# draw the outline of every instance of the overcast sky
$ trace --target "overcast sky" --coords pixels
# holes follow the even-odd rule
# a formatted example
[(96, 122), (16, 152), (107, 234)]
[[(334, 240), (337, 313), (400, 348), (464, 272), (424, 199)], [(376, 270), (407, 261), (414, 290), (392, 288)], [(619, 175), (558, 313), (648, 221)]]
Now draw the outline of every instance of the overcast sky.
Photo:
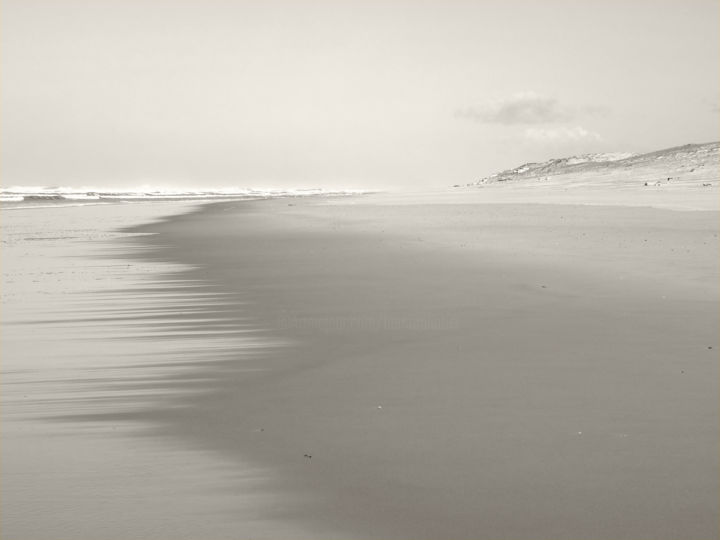
[(488, 174), (526, 162), (579, 153), (607, 151), (648, 151), (687, 143), (717, 140), (720, 114), (718, 109), (720, 1), (708, 0), (2, 0), (2, 118), (2, 185), (132, 186), (142, 184), (187, 186), (424, 187), (470, 182)]

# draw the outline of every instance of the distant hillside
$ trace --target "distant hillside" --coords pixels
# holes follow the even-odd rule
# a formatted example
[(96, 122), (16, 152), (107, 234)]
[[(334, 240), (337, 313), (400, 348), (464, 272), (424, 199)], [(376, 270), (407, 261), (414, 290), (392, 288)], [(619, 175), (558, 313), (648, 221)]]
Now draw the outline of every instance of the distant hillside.
[(591, 154), (555, 159), (540, 163), (527, 163), (516, 168), (500, 172), (482, 179), (474, 184), (479, 186), (506, 182), (511, 183), (561, 185), (566, 187), (587, 186), (640, 186), (660, 188), (665, 187), (709, 187), (718, 186), (719, 180), (720, 141), (703, 144), (690, 144), (644, 154), (617, 153)]

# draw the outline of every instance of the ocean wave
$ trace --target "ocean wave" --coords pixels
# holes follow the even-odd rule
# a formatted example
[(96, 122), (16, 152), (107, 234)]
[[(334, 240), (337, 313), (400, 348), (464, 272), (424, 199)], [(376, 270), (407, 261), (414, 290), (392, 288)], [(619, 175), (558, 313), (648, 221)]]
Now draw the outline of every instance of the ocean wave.
[(327, 190), (316, 188), (272, 189), (223, 188), (206, 190), (194, 189), (141, 188), (131, 189), (116, 189), (53, 187), (25, 186), (18, 186), (0, 189), (0, 203), (16, 203), (11, 208), (37, 208), (56, 207), (65, 202), (83, 202), (71, 206), (118, 202), (205, 200), (289, 197), (310, 196), (335, 196), (368, 193), (362, 190)]
[(2, 208), (3, 211), (12, 210), (37, 209), (46, 208), (61, 208), (74, 207), (91, 206), (113, 204), (112, 202), (79, 202), (81, 203), (53, 204), (30, 204), (22, 203), (9, 206), (3, 205)]

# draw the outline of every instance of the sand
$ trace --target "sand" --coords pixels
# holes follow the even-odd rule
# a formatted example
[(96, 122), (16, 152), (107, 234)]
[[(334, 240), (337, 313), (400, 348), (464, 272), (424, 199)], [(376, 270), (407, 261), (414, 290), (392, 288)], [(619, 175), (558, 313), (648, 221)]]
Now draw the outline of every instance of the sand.
[(250, 324), (272, 346), (257, 355), (198, 359), (194, 394), (168, 400), (167, 406), (140, 413), (164, 435), (177, 437), (223, 457), (256, 463), (272, 471), (266, 489), (285, 497), (265, 514), (318, 538), (629, 539), (705, 539), (718, 535), (718, 214), (714, 211), (681, 212), (658, 208), (567, 204), (490, 204), (449, 194), (439, 203), (426, 196), (396, 198), (379, 195), (360, 198), (327, 200), (300, 199), (216, 204), (137, 230), (155, 233), (142, 239), (149, 257), (196, 266), (184, 278), (201, 280), (241, 299), (232, 308), (237, 324)]
[[(267, 473), (260, 466), (237, 459), (224, 461), (176, 438), (162, 438), (153, 424), (142, 421), (143, 411), (165, 405), (169, 396), (186, 396), (188, 390), (177, 379), (193, 380), (196, 362), (210, 351), (231, 347), (235, 358), (244, 350), (257, 350), (257, 340), (236, 331), (207, 330), (218, 323), (227, 294), (220, 299), (209, 284), (182, 282), (181, 273), (186, 266), (127, 258), (131, 236), (116, 229), (193, 209), (195, 204), (184, 202), (95, 205), (2, 211), (2, 312), (0, 400), (2, 443), (0, 447), (0, 536), (3, 540), (112, 539), (126, 540), (211, 538), (215, 540), (238, 538), (239, 522), (244, 538), (296, 538), (301, 532), (296, 527), (264, 518), (260, 509), (281, 499), (277, 493), (263, 493), (263, 478)], [(140, 421), (122, 421), (127, 415)]]
[[(32, 491), (23, 478), (31, 478), (48, 500), (24, 499), (9, 523), (5, 496), (3, 538), (51, 538), (58, 529), (73, 537), (155, 538), (500, 539), (702, 539), (718, 537), (718, 215), (714, 198), (692, 193), (684, 197), (641, 193), (631, 200), (626, 193), (458, 190), (432, 193), (214, 203), (128, 230), (142, 235), (124, 239), (113, 253), (133, 266), (181, 268), (94, 298), (89, 315), (77, 306), (64, 315), (73, 347), (104, 358), (111, 350), (113, 362), (82, 374), (84, 391), (53, 401), (62, 411), (48, 421), (65, 432), (65, 454), (79, 450), (96, 458), (69, 466), (58, 459), (63, 476), (47, 487), (48, 455), (33, 474), (32, 454), (23, 455), (26, 477), (12, 477), (14, 488)], [(83, 425), (98, 429), (91, 445), (67, 434)], [(109, 430), (134, 425), (117, 440)], [(62, 500), (63, 488), (80, 496)]]

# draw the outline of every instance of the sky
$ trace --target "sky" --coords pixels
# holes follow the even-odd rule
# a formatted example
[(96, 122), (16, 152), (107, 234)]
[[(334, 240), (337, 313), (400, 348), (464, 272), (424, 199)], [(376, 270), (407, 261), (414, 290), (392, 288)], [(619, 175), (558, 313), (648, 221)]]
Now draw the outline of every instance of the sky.
[(3, 185), (228, 187), (423, 188), (467, 183), (522, 163), (591, 152), (640, 152), (719, 139), (720, 1), (714, 0), (3, 0), (0, 4), (0, 178)]

